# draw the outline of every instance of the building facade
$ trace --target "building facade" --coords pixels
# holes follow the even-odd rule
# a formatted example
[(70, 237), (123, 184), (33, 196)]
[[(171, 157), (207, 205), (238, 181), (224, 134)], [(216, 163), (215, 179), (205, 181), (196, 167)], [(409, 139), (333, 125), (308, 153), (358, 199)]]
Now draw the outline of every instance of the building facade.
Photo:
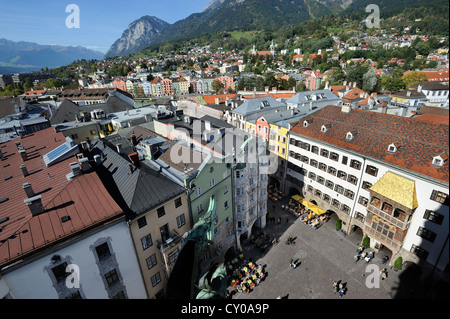
[(448, 123), (432, 125), (428, 123), (407, 118), (341, 107), (329, 106), (301, 119), (295, 127), (290, 130), (286, 189), (291, 195), (297, 193), (315, 203), (321, 208), (335, 213), (343, 222), (345, 232), (351, 232), (360, 229), (364, 237), (369, 236), (372, 247), (378, 250), (385, 248), (392, 253), (391, 264), (400, 256), (406, 261), (434, 266), (441, 270), (448, 269), (448, 223), (442, 222), (449, 218), (448, 197), (448, 138)]

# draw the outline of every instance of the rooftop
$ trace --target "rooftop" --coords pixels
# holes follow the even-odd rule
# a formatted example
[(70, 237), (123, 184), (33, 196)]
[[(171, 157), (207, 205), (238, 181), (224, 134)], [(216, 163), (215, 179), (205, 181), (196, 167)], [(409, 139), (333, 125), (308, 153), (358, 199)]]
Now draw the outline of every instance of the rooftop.
[[(356, 109), (352, 109), (347, 113), (341, 111), (341, 107), (330, 105), (304, 117), (292, 128), (290, 132), (342, 148), (347, 151), (354, 152), (373, 159), (440, 181), (448, 185), (449, 177), (449, 164), (447, 159), (441, 167), (431, 165), (434, 157), (440, 154), (449, 152), (449, 123), (436, 123), (398, 116)], [(401, 141), (402, 146), (394, 153), (388, 151), (388, 145)], [(358, 132), (351, 141), (346, 139), (346, 133), (353, 131)], [(325, 133), (321, 133), (321, 127), (328, 124), (332, 125)], [(305, 128), (302, 121), (307, 119), (310, 124)]]
[[(24, 258), (24, 256), (32, 254), (85, 231), (93, 227), (122, 216), (122, 211), (103, 186), (99, 178), (95, 172), (89, 170), (69, 180), (67, 176), (72, 172), (70, 164), (75, 162), (78, 166), (76, 155), (63, 159), (49, 167), (46, 166), (43, 156), (67, 142), (62, 133), (56, 133), (54, 128), (49, 128), (0, 145), (0, 149), (3, 153), (0, 170), (0, 198), (5, 200), (0, 203), (0, 220), (4, 221), (0, 225), (0, 265), (3, 266)], [(39, 196), (44, 210), (38, 214), (32, 214), (25, 201), (29, 199), (24, 189), (26, 183), (31, 185), (33, 196)], [(25, 162), (19, 154), (17, 143), (20, 142), (27, 155)], [(25, 164), (28, 175), (24, 177), (21, 164)]]

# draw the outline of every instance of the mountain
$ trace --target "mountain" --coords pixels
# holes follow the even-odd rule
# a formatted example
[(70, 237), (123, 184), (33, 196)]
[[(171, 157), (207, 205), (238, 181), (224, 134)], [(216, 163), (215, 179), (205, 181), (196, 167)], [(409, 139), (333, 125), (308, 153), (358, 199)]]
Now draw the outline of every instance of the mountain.
[(104, 57), (122, 56), (126, 55), (136, 53), (147, 47), (154, 37), (160, 34), (169, 24), (169, 23), (152, 16), (147, 15), (131, 23), (121, 36), (110, 48)]
[(0, 74), (29, 72), (34, 71), (38, 71), (42, 68), (54, 68), (69, 64), (74, 61), (84, 59), (88, 60), (95, 59), (102, 59), (104, 54), (100, 52), (91, 50), (80, 46), (75, 47), (71, 46), (49, 45), (45, 45), (29, 42), (16, 42), (1, 38), (0, 41)]
[(228, 31), (236, 29), (242, 30), (259, 29), (269, 28), (270, 29), (289, 24), (297, 24), (306, 20), (322, 16), (326, 14), (332, 14), (337, 11), (342, 11), (347, 3), (352, 3), (353, 0), (264, 0), (214, 0), (208, 4), (204, 10), (200, 13), (196, 13), (167, 27), (160, 35), (153, 38), (149, 45), (185, 38), (193, 37), (205, 33), (215, 33), (219, 31)]

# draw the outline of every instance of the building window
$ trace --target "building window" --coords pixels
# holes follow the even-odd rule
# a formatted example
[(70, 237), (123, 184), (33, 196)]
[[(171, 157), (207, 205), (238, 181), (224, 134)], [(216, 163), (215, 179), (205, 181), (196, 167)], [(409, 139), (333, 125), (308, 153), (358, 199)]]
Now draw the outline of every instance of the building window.
[(337, 172), (337, 170), (333, 167), (329, 166), (328, 169), (328, 173), (334, 176), (336, 176)]
[(377, 175), (378, 169), (376, 167), (369, 165), (367, 165), (366, 169), (366, 173), (368, 174), (376, 177)]
[(434, 211), (430, 210), (426, 210), (424, 215), (423, 218), (433, 222), (437, 224), (441, 225), (443, 220), (444, 216)]
[(427, 256), (428, 256), (428, 252), (422, 248), (413, 244), (411, 248), (411, 252), (418, 256), (420, 258), (426, 260)]
[(161, 207), (157, 209), (157, 214), (158, 218), (159, 218), (165, 215), (165, 210), (164, 206)]
[(214, 178), (210, 180), (210, 187), (214, 187), (215, 185), (215, 179)]
[(70, 273), (66, 271), (67, 264), (68, 263), (64, 262), (63, 263), (53, 268), (52, 269), (53, 274), (57, 282), (60, 282), (64, 280)]
[(312, 146), (311, 151), (311, 152), (315, 154), (319, 154), (319, 147), (315, 146)]
[(320, 198), (321, 198), (322, 194), (323, 193), (319, 190), (317, 188), (314, 192), (314, 195)]
[(372, 184), (366, 181), (365, 180), (362, 184), (362, 188), (368, 190), (372, 185)]
[(330, 159), (336, 161), (340, 160), (339, 159), (339, 155), (337, 153), (331, 152), (330, 155)]
[(325, 184), (325, 186), (331, 189), (333, 189), (334, 185), (334, 183), (329, 180), (327, 180)]
[(343, 180), (346, 180), (347, 174), (344, 172), (339, 170), (337, 174), (337, 177)]
[(447, 206), (449, 205), (448, 194), (434, 190), (433, 189), (430, 199), (431, 199), (435, 201), (443, 204)]
[(302, 156), (301, 159), (302, 162), (306, 164), (310, 163), (309, 162), (309, 158), (305, 156)]
[(390, 215), (391, 215), (393, 210), (393, 206), (391, 204), (384, 202), (381, 210)]
[(321, 149), (320, 154), (322, 156), (328, 158), (329, 155), (329, 151), (325, 149)]
[(97, 255), (99, 259), (100, 260), (104, 259), (110, 256), (112, 256), (111, 255), (108, 244), (106, 242), (96, 247), (95, 248)]
[(333, 199), (331, 203), (331, 205), (337, 208), (341, 207), (340, 206), (340, 202), (338, 200), (334, 199)]
[(197, 187), (196, 190), (196, 196), (199, 197), (202, 193), (202, 191), (200, 187)]
[(343, 156), (342, 160), (342, 164), (347, 165), (348, 159), (348, 157), (347, 156)]
[(148, 269), (150, 269), (157, 264), (156, 254), (151, 255), (150, 257), (146, 258), (146, 261)]
[(338, 185), (335, 186), (335, 191), (339, 193), (340, 194), (344, 194), (344, 188), (342, 186)]
[(313, 180), (317, 179), (316, 178), (316, 174), (312, 172), (309, 173), (309, 178)]
[(328, 194), (324, 194), (323, 196), (323, 200), (328, 203), (330, 203), (331, 199), (331, 198)]
[(367, 207), (368, 201), (368, 199), (366, 197), (360, 196), (358, 200), (358, 203), (366, 207)]
[(310, 145), (307, 143), (302, 143), (301, 148), (307, 151), (310, 151)]
[(202, 204), (199, 204), (198, 207), (198, 213), (201, 213), (203, 210), (203, 208)]
[(141, 228), (147, 225), (146, 218), (144, 215), (143, 217), (142, 217), (137, 220), (138, 224), (138, 227)]
[(224, 186), (224, 194), (228, 193), (228, 186), (226, 186), (228, 185)]
[(143, 250), (145, 250), (150, 247), (152, 246), (152, 241), (151, 234), (149, 234), (141, 238), (141, 242)]
[(325, 183), (325, 179), (323, 177), (319, 176), (318, 175), (317, 180), (318, 183), (323, 185)]
[(224, 208), (227, 209), (229, 208), (228, 201), (225, 201), (224, 204)]
[(236, 170), (236, 178), (238, 178), (238, 180), (241, 176), (240, 171), (238, 170)]
[(420, 226), (417, 232), (417, 235), (431, 242), (434, 242), (436, 237), (436, 233), (433, 232), (425, 228), (421, 227)]
[(154, 287), (155, 286), (159, 283), (161, 282), (161, 277), (159, 272), (157, 273), (151, 277), (152, 286)]
[(356, 160), (351, 160), (350, 163), (350, 167), (354, 168), (355, 169), (360, 170), (361, 168), (361, 162), (360, 162)]
[(119, 278), (116, 269), (114, 269), (108, 272), (104, 275), (107, 283), (108, 285), (108, 287), (110, 287), (115, 284), (119, 282)]
[(344, 213), (349, 214), (350, 212), (350, 207), (346, 205), (342, 205), (342, 208), (341, 209)]
[(344, 196), (349, 197), (347, 198), (353, 199), (354, 197), (354, 193), (350, 190), (346, 189), (344, 193)]
[(352, 175), (348, 175), (347, 181), (352, 184), (355, 185), (357, 185), (358, 179), (358, 178)]
[(311, 185), (308, 185), (307, 190), (309, 192), (313, 193), (314, 189)]
[(123, 290), (120, 291), (116, 294), (113, 296), (112, 295), (112, 299), (126, 299), (125, 294)]
[(182, 214), (176, 218), (177, 222), (177, 227), (179, 228), (185, 225), (185, 216), (186, 215)]
[(326, 165), (323, 163), (319, 163), (319, 169), (325, 172), (327, 171), (327, 165)]
[(315, 160), (311, 159), (310, 161), (310, 165), (317, 168), (318, 166), (318, 162)]
[(176, 199), (175, 202), (175, 208), (177, 208), (181, 206), (182, 206), (182, 201), (181, 197), (180, 197)]
[(371, 200), (371, 205), (376, 206), (374, 207), (379, 208), (381, 204), (381, 203), (380, 199), (374, 196), (373, 196)]

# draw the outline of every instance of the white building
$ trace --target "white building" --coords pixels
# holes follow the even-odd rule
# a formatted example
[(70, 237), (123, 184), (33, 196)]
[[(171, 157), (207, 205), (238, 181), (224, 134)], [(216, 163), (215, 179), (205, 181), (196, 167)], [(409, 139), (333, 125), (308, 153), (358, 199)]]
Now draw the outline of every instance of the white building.
[(315, 203), (321, 208), (335, 213), (343, 222), (343, 229), (348, 233), (359, 229), (371, 239), (371, 247), (379, 250), (384, 247), (392, 253), (391, 264), (400, 256), (406, 261), (433, 266), (440, 270), (448, 269), (449, 253), (448, 236), (449, 232), (448, 163), (448, 124), (433, 124), (419, 119), (412, 119), (360, 110), (354, 110), (347, 107), (328, 106), (301, 119), (296, 126), (291, 129), (285, 189), (292, 195), (296, 193)]

